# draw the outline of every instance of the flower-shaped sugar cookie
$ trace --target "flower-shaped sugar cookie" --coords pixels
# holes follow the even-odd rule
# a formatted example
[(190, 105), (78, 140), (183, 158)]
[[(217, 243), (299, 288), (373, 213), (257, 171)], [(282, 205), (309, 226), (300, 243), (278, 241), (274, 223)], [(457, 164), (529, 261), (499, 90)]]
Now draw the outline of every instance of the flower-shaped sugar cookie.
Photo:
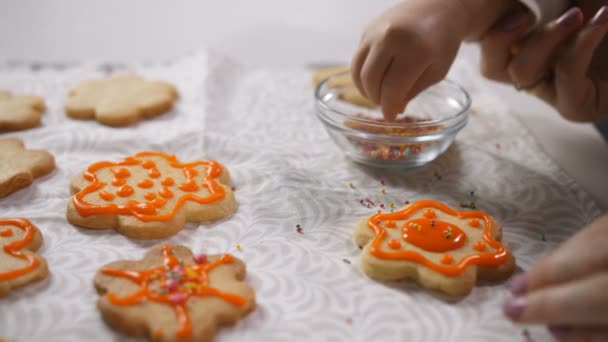
[(0, 297), (6, 296), (12, 288), (19, 287), (31, 282), (37, 281), (46, 277), (48, 273), (46, 261), (42, 257), (35, 253), (42, 244), (43, 238), (39, 230), (27, 219), (0, 219)]
[(14, 95), (8, 92), (0, 91), (0, 131), (10, 131), (28, 129), (39, 125), (45, 108), (44, 100), (40, 97), (36, 96)]
[(489, 280), (503, 280), (511, 275), (515, 266), (515, 261), (511, 253), (499, 241), (502, 235), (501, 226), (491, 217), (482, 211), (460, 211), (454, 210), (441, 203), (429, 200), (421, 200), (393, 213), (379, 213), (360, 221), (354, 233), (354, 242), (363, 247), (360, 263), (361, 267), (366, 274), (375, 279), (384, 280), (414, 279), (422, 287), (440, 291), (450, 296), (463, 296), (471, 291), (478, 279)]
[(13, 138), (0, 139), (0, 198), (6, 196), (20, 188), (24, 187), (32, 183), (34, 179), (50, 173), (55, 167), (54, 157), (46, 151), (38, 150), (28, 150), (20, 140)]
[(117, 75), (107, 79), (85, 81), (78, 84), (70, 91), (65, 106), (66, 114), (72, 118), (83, 119), (95, 119), (103, 124), (111, 126), (123, 126), (131, 124), (143, 117), (148, 118), (158, 115), (171, 109), (177, 96), (177, 92), (174, 86), (166, 82), (160, 81), (148, 81), (134, 75)]
[(229, 254), (211, 256), (203, 255), (193, 256), (191, 250), (183, 246), (164, 245), (154, 247), (146, 253), (143, 259), (138, 261), (119, 261), (108, 264), (97, 273), (94, 283), (99, 293), (103, 295), (98, 302), (98, 307), (107, 323), (118, 331), (131, 336), (150, 336), (153, 341), (211, 341), (218, 325), (233, 323), (255, 308), (255, 299), (253, 289), (243, 281), (245, 274), (245, 266), (243, 262)]
[(236, 206), (234, 195), (230, 187), (226, 186), (229, 182), (229, 173), (222, 165), (215, 161), (206, 160), (182, 163), (174, 156), (156, 152), (141, 152), (117, 162), (102, 161), (90, 165), (85, 172), (74, 177), (71, 184), (72, 199), (68, 202), (67, 217), (69, 222), (82, 227), (94, 229), (115, 229), (122, 234), (132, 238), (145, 239), (156, 239), (172, 236), (182, 229), (186, 222), (200, 222), (221, 219), (233, 213)]

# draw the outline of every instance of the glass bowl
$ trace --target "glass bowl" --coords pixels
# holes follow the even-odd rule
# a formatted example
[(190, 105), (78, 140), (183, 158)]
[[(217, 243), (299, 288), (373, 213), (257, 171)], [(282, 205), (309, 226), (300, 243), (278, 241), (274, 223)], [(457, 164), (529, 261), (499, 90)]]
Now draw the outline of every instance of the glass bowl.
[(331, 137), (347, 156), (357, 162), (377, 167), (398, 168), (408, 168), (420, 166), (433, 160), (447, 150), (460, 130), (466, 126), (471, 100), (465, 89), (453, 81), (445, 80), (429, 88), (420, 94), (409, 103), (405, 112), (401, 114), (392, 122), (384, 121), (380, 107), (373, 107), (362, 98), (353, 97), (354, 88), (352, 84), (345, 84), (344, 79), (348, 77), (348, 73), (339, 73), (331, 76), (320, 83), (315, 90), (315, 99), (318, 118), (322, 121)]

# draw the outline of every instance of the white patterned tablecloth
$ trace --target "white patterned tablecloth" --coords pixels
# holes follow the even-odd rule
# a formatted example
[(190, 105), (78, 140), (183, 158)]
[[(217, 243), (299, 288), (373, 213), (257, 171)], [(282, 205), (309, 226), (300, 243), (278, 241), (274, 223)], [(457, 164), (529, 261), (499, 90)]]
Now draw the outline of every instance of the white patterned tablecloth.
[[(477, 206), (495, 216), (504, 226), (504, 242), (513, 252), (521, 269), (527, 268), (599, 214), (596, 204), (542, 152), (527, 130), (509, 113), (508, 106), (484, 90), (474, 66), (459, 61), (450, 76), (466, 86), (473, 96), (474, 108), (469, 123), (452, 148), (430, 165), (408, 172), (397, 173), (371, 169), (349, 162), (334, 145), (315, 116), (309, 70), (247, 69), (225, 58), (202, 52), (167, 63), (120, 66), (95, 64), (72, 66), (5, 65), (0, 67), (0, 89), (44, 95), (48, 108), (40, 128), (2, 135), (22, 138), (30, 148), (46, 148), (55, 155), (58, 167), (52, 174), (0, 201), (0, 217), (27, 217), (40, 227), (45, 239), (41, 252), (50, 265), (50, 277), (43, 282), (23, 288), (0, 300), (0, 336), (25, 341), (128, 341), (107, 327), (96, 309), (97, 296), (91, 283), (97, 268), (116, 259), (139, 259), (147, 248), (162, 241), (132, 241), (113, 231), (90, 231), (72, 227), (64, 218), (71, 176), (97, 160), (115, 160), (142, 150), (158, 150), (175, 154), (182, 160), (217, 159), (230, 169), (239, 206), (233, 218), (211, 224), (191, 224), (167, 242), (185, 244), (197, 252), (231, 252), (248, 263), (248, 281), (256, 289), (258, 309), (237, 324), (219, 331), (216, 341), (525, 341), (524, 328), (512, 325), (501, 313), (501, 304), (508, 295), (508, 284), (478, 287), (460, 302), (448, 303), (410, 285), (401, 283), (383, 284), (367, 279), (357, 268), (359, 249), (350, 241), (356, 220), (379, 209), (362, 206), (359, 199), (368, 197), (377, 205), (431, 198), (456, 206), (471, 199), (469, 193), (474, 192)], [(75, 121), (64, 116), (62, 108), (67, 89), (78, 81), (120, 71), (130, 71), (175, 83), (181, 96), (173, 112), (124, 128), (109, 128), (92, 121)], [(536, 342), (549, 339), (540, 327), (531, 327), (529, 333)]]

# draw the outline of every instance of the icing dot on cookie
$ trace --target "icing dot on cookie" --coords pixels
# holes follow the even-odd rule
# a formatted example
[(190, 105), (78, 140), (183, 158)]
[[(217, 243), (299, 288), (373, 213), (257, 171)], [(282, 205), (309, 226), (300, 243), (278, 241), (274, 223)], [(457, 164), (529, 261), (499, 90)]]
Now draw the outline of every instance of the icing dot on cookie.
[(8, 229), (0, 231), (0, 237), (9, 237), (13, 236), (13, 231), (11, 229)]
[(198, 171), (196, 169), (192, 168), (186, 168), (188, 169), (184, 169), (184, 173), (188, 179), (189, 179), (196, 177), (198, 175)]
[(158, 192), (160, 196), (164, 197), (165, 198), (169, 198), (173, 197), (173, 192), (167, 187), (162, 187)]
[(115, 195), (111, 193), (104, 191), (100, 191), (98, 196), (104, 200), (109, 201), (113, 199), (114, 199)]
[(468, 222), (471, 227), (475, 228), (479, 228), (480, 226), (481, 225), (479, 220), (475, 218), (472, 219)]
[(148, 171), (148, 175), (152, 178), (157, 178), (161, 176), (161, 174), (157, 168), (152, 168)]
[(148, 192), (144, 194), (144, 198), (149, 201), (150, 201), (156, 198), (156, 194), (152, 192)]
[(180, 189), (184, 191), (196, 191), (200, 188), (199, 187), (194, 181), (191, 180), (187, 182), (180, 185), (179, 188)]
[(153, 333), (153, 335), (155, 338), (159, 338), (163, 336), (163, 332), (162, 329), (158, 328), (156, 328)]
[(112, 185), (117, 186), (121, 186), (125, 184), (127, 184), (126, 183), (125, 179), (119, 178), (114, 178), (112, 181)]
[(401, 242), (397, 240), (393, 239), (388, 242), (388, 246), (393, 249), (397, 249), (401, 248)]
[(402, 229), (403, 239), (407, 242), (422, 249), (432, 252), (444, 252), (456, 249), (462, 247), (467, 239), (465, 232), (455, 226), (451, 226), (447, 222), (439, 220), (433, 220), (425, 218), (417, 218), (403, 225)]
[(164, 186), (171, 186), (175, 183), (174, 182), (173, 178), (169, 177), (166, 177), (165, 179), (161, 181), (161, 184)]
[(131, 186), (127, 185), (123, 185), (116, 193), (117, 195), (121, 197), (126, 197), (131, 195), (134, 193), (134, 189)]
[(451, 264), (454, 260), (454, 258), (449, 254), (444, 254), (441, 258), (441, 263), (446, 264)]
[(396, 228), (397, 226), (396, 222), (394, 220), (390, 220), (386, 222), (385, 225), (388, 228)]
[(141, 164), (143, 168), (148, 169), (154, 168), (156, 165), (153, 161), (149, 160), (146, 160), (141, 163)]
[(159, 208), (165, 205), (167, 201), (168, 200), (166, 200), (162, 198), (155, 198), (151, 203), (154, 207)]
[(480, 251), (485, 251), (487, 248), (486, 244), (480, 241), (477, 241), (473, 246), (475, 250)]
[(143, 179), (137, 183), (138, 186), (142, 188), (149, 188), (153, 186), (154, 184), (154, 182), (152, 180), (148, 179)]
[(436, 216), (436, 214), (434, 210), (430, 209), (425, 209), (423, 212), (423, 216), (426, 218), (430, 219), (434, 219)]
[(126, 178), (130, 176), (131, 175), (130, 171), (126, 168), (120, 168), (116, 169), (110, 169), (116, 178)]

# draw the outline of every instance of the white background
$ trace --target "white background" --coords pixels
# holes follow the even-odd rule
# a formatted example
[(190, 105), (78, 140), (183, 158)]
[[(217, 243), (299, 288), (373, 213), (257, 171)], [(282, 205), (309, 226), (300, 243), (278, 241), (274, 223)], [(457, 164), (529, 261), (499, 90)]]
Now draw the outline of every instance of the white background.
[[(59, 62), (88, 60), (127, 61), (155, 60), (173, 57), (204, 47), (230, 56), (248, 64), (284, 68), (331, 62), (348, 62), (366, 22), (396, 1), (380, 0), (316, 0), (298, 1), (276, 0), (166, 1), (144, 0), (129, 1), (117, 0), (91, 1), (72, 0), (50, 1), (20, 0), (1, 0), (0, 5), (0, 61), (28, 61)], [(506, 88), (487, 83), (489, 87), (496, 91), (512, 105), (512, 109), (532, 131), (549, 154), (586, 189), (598, 200), (603, 208), (608, 208), (608, 146), (591, 126), (572, 124), (560, 119), (556, 113), (538, 101)], [(466, 46), (461, 57), (476, 59), (476, 49)]]

